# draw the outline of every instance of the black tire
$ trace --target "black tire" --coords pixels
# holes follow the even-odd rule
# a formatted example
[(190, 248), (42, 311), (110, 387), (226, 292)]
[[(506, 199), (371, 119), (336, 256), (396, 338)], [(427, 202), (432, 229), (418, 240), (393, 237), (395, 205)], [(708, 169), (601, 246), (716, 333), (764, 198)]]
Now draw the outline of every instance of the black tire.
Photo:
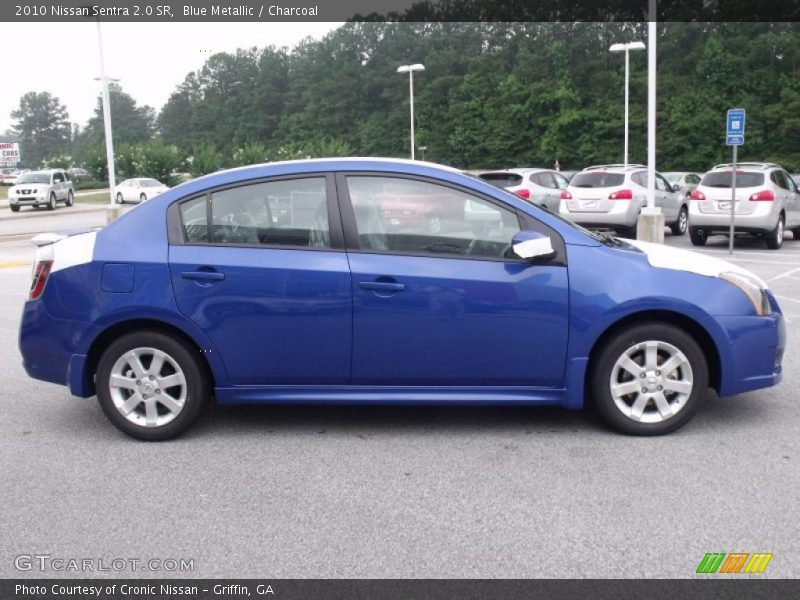
[(800, 228), (796, 228), (792, 230), (793, 238), (796, 241), (800, 241)]
[(689, 230), (691, 243), (695, 246), (704, 246), (706, 243), (708, 238), (708, 234), (703, 230), (699, 228), (690, 228)]
[(672, 224), (670, 226), (671, 231), (674, 236), (682, 236), (685, 234), (688, 227), (688, 208), (684, 205), (681, 206), (677, 220)]
[(139, 197), (140, 203), (145, 202), (147, 199), (146, 195), (143, 193), (141, 194), (140, 195), (140, 199)]
[[(591, 395), (595, 407), (608, 425), (619, 432), (630, 435), (650, 436), (667, 434), (681, 428), (692, 418), (708, 395), (708, 383), (709, 379), (707, 362), (703, 351), (693, 337), (685, 331), (669, 323), (653, 321), (634, 325), (619, 332), (605, 342), (590, 366), (587, 392)], [(630, 348), (642, 342), (653, 340), (670, 344), (679, 350), (687, 359), (693, 375), (692, 391), (676, 413), (660, 422), (648, 423), (638, 421), (624, 414), (617, 406), (612, 396), (610, 383), (615, 363)]]
[[(99, 360), (96, 379), (97, 395), (102, 409), (108, 418), (118, 429), (135, 438), (147, 441), (159, 441), (175, 438), (190, 428), (199, 417), (211, 394), (211, 380), (196, 350), (175, 336), (156, 331), (142, 331), (125, 335), (110, 344)], [(135, 348), (153, 348), (166, 353), (177, 363), (185, 376), (187, 392), (182, 410), (169, 422), (160, 426), (149, 427), (131, 422), (115, 406), (109, 383), (112, 370), (117, 360)]]
[(10, 204), (9, 207), (12, 212), (19, 212), (20, 208), (21, 207), (17, 204)]
[(72, 191), (69, 191), (66, 202), (66, 206), (68, 207), (72, 207), (74, 203), (74, 195)]
[(776, 250), (782, 247), (784, 236), (785, 217), (781, 214), (777, 223), (774, 229), (766, 233), (765, 238), (765, 242), (768, 249)]
[(47, 206), (48, 209), (52, 211), (56, 209), (57, 205), (57, 200), (56, 196), (54, 192), (51, 192)]
[(637, 239), (638, 229), (638, 224), (631, 227), (623, 228), (617, 230), (618, 236), (623, 238), (632, 239)]
[(119, 204), (124, 204), (124, 200), (122, 194), (118, 192), (116, 196), (116, 203)]

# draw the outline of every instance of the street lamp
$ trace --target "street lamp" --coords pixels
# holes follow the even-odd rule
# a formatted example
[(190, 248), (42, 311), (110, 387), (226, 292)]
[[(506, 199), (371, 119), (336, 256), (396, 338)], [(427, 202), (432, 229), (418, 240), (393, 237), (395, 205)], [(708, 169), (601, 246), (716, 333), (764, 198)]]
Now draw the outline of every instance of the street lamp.
[(625, 96), (624, 119), (625, 123), (624, 128), (624, 164), (627, 168), (629, 154), (628, 150), (629, 146), (628, 140), (629, 140), (628, 130), (629, 126), (629, 52), (632, 50), (645, 50), (645, 44), (639, 41), (613, 44), (609, 49), (610, 52), (625, 52)]
[(397, 68), (397, 73), (409, 73), (409, 79), (410, 111), (410, 133), (411, 137), (410, 141), (411, 151), (411, 160), (415, 159), (414, 121), (414, 106), (413, 83), (413, 72), (418, 71), (422, 71), (426, 68), (421, 64), (412, 64), (410, 65), (403, 65)]
[(109, 183), (109, 202), (107, 214), (107, 223), (119, 216), (119, 209), (115, 204), (114, 194), (115, 182), (114, 156), (111, 123), (109, 90), (108, 83), (108, 79), (105, 73), (103, 48), (101, 28), (99, 19), (98, 18), (97, 25), (98, 42), (100, 65), (100, 79), (102, 83), (102, 96), (104, 127), (104, 132), (106, 145), (107, 163)]

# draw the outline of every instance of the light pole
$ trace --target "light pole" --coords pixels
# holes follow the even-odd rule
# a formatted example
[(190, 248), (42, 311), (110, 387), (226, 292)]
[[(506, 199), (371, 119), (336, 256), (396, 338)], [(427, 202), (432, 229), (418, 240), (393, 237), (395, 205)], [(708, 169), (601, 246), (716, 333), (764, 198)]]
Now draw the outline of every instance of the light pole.
[(119, 207), (116, 206), (114, 197), (115, 181), (114, 156), (111, 122), (109, 89), (108, 84), (108, 79), (105, 73), (103, 48), (101, 28), (99, 19), (98, 18), (97, 25), (98, 42), (100, 65), (100, 79), (102, 83), (102, 96), (104, 127), (104, 131), (106, 146), (108, 176), (109, 180), (109, 203), (107, 213), (107, 223), (119, 216)]
[(629, 153), (629, 135), (628, 131), (629, 127), (629, 54), (631, 50), (645, 50), (645, 44), (639, 41), (613, 44), (609, 49), (610, 52), (625, 52), (625, 94), (624, 117), (624, 164), (627, 168)]
[(414, 105), (413, 82), (413, 71), (422, 71), (426, 68), (421, 64), (412, 64), (410, 65), (403, 65), (397, 68), (398, 73), (409, 73), (409, 86), (410, 108), (410, 132), (411, 160), (415, 159), (414, 119)]

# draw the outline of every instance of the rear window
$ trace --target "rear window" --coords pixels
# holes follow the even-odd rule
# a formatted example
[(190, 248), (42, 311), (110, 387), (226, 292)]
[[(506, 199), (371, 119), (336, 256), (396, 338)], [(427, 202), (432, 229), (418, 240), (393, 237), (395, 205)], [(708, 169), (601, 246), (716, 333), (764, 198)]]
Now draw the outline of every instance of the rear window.
[[(732, 171), (714, 171), (706, 174), (701, 181), (701, 185), (717, 188), (732, 188)], [(737, 187), (754, 187), (764, 185), (764, 174), (760, 172), (737, 171), (736, 178), (736, 183)]]
[(489, 173), (483, 173), (479, 175), (480, 178), (489, 183), (497, 187), (503, 188), (515, 186), (519, 185), (522, 181), (522, 176), (518, 174), (505, 172), (491, 172)]
[(571, 186), (582, 188), (600, 188), (621, 186), (624, 182), (626, 176), (622, 173), (614, 173), (602, 171), (590, 171), (576, 174), (570, 181)]

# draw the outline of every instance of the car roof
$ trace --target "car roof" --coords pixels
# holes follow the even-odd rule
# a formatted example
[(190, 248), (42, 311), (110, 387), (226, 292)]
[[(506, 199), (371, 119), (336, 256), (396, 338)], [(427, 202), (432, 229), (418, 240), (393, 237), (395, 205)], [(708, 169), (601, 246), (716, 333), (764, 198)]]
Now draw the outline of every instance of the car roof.
[(647, 165), (629, 163), (627, 166), (623, 164), (594, 165), (584, 168), (583, 171), (601, 170), (624, 173), (625, 172), (642, 169), (646, 169)]
[[(736, 164), (737, 168), (759, 168), (763, 170), (772, 169), (781, 169), (783, 168), (774, 163), (762, 162), (737, 162)], [(712, 170), (717, 170), (730, 169), (733, 167), (733, 163), (723, 163), (714, 166)]]

